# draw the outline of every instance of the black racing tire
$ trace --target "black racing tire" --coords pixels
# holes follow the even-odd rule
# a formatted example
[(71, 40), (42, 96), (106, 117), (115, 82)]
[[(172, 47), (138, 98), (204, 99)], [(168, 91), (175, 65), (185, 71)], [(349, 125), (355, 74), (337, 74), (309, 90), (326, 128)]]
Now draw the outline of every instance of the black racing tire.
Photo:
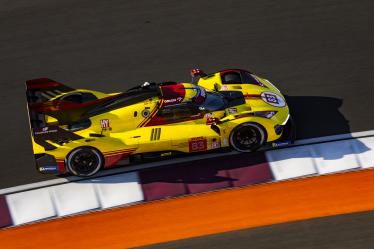
[(103, 167), (104, 161), (102, 154), (96, 149), (91, 147), (78, 147), (69, 153), (69, 154), (66, 158), (66, 166), (68, 171), (72, 174), (78, 176), (84, 177), (91, 176), (95, 174)]
[(240, 152), (253, 152), (259, 149), (266, 141), (266, 137), (267, 135), (263, 127), (258, 124), (249, 122), (245, 123), (239, 125), (233, 129), (229, 137), (230, 145), (232, 148)]

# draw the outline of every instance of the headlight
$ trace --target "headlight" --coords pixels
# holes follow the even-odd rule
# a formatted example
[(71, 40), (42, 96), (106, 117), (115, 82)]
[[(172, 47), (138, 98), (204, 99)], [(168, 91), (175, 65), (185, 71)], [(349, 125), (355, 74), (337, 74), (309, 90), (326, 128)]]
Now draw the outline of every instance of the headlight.
[(265, 118), (269, 119), (273, 117), (277, 112), (278, 111), (257, 111), (259, 112), (254, 112), (253, 115), (256, 116)]

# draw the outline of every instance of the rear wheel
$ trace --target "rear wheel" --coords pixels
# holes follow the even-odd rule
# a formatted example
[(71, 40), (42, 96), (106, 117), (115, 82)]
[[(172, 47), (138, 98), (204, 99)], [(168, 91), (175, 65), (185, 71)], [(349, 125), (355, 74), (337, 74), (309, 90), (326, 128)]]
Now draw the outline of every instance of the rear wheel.
[(261, 147), (265, 142), (266, 134), (263, 128), (259, 125), (255, 123), (244, 123), (234, 128), (230, 135), (230, 145), (236, 150), (242, 152), (251, 152), (255, 151)]
[(100, 152), (94, 148), (88, 147), (81, 147), (77, 148), (70, 153), (66, 159), (66, 163), (68, 171), (73, 174), (77, 176), (89, 176), (93, 175), (99, 171), (102, 166), (104, 161), (102, 156)]

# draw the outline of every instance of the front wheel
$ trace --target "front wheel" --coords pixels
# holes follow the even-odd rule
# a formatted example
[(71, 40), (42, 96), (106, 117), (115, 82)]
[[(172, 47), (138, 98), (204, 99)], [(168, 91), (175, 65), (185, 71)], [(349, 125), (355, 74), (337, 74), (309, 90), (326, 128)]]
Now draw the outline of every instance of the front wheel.
[(261, 147), (265, 143), (266, 135), (265, 131), (260, 125), (253, 123), (244, 123), (234, 128), (230, 135), (230, 145), (236, 150), (242, 152), (251, 152), (255, 151)]
[(74, 150), (70, 153), (66, 159), (66, 165), (69, 172), (77, 176), (89, 176), (93, 175), (99, 171), (103, 164), (103, 159), (101, 153), (95, 149), (90, 147), (81, 147)]

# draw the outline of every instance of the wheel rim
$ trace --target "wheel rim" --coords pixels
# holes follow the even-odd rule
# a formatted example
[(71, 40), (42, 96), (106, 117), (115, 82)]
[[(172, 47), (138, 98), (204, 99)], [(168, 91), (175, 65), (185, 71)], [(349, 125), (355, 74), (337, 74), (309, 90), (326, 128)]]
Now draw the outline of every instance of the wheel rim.
[(98, 171), (101, 165), (101, 160), (100, 156), (97, 152), (90, 149), (83, 149), (77, 151), (70, 156), (69, 161), (69, 165), (70, 169), (75, 175), (86, 176), (92, 175)]
[(250, 151), (256, 150), (257, 148), (261, 146), (263, 138), (262, 134), (259, 129), (254, 126), (250, 125), (246, 125), (241, 127), (234, 132), (232, 136), (232, 140), (234, 148), (237, 150), (245, 152)]

